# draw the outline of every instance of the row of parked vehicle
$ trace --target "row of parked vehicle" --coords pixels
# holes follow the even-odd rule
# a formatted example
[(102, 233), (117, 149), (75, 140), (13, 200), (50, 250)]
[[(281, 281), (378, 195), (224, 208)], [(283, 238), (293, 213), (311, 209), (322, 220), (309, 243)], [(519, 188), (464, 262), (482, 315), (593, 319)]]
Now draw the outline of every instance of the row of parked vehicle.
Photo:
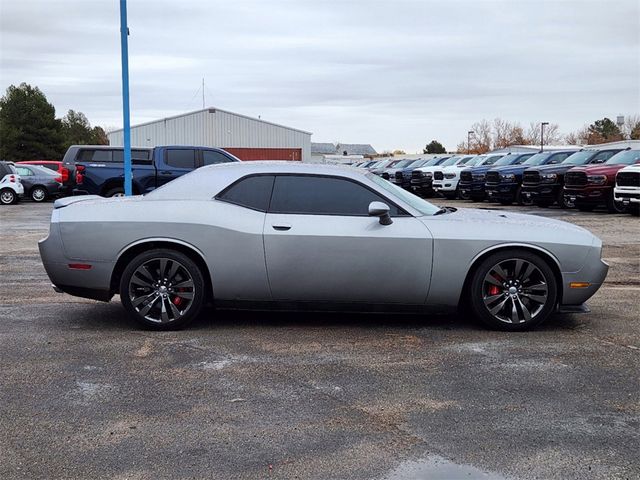
[(630, 212), (638, 216), (640, 209), (640, 149), (622, 148), (600, 149), (581, 149), (545, 151), (541, 152), (499, 153), (479, 155), (433, 155), (418, 159), (389, 159), (359, 163), (353, 166), (367, 169), (401, 187), (424, 197), (430, 197), (438, 194), (450, 199), (457, 198), (480, 202), (486, 200), (506, 205), (514, 203), (547, 207), (555, 204), (563, 208), (576, 208), (583, 211), (589, 211), (599, 206), (603, 206), (613, 213)]
[[(68, 195), (98, 195), (106, 197), (122, 196), (124, 192), (123, 175), (123, 148), (110, 146), (75, 145), (70, 147), (61, 161), (47, 160), (36, 160), (17, 162), (2, 162), (0, 190), (0, 202), (4, 204), (16, 203), (23, 196), (28, 197), (37, 202)], [(235, 156), (219, 148), (187, 146), (160, 146), (153, 148), (132, 148), (133, 193), (138, 194), (147, 193), (164, 184), (199, 167), (213, 164), (239, 161)]]

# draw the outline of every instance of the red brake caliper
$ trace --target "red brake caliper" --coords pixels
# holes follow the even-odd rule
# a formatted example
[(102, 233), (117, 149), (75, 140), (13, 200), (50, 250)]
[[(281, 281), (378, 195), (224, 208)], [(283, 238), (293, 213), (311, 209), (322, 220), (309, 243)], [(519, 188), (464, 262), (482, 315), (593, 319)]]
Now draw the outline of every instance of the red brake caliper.
[(488, 293), (492, 296), (497, 295), (500, 293), (500, 290), (498, 286), (494, 285), (490, 285)]

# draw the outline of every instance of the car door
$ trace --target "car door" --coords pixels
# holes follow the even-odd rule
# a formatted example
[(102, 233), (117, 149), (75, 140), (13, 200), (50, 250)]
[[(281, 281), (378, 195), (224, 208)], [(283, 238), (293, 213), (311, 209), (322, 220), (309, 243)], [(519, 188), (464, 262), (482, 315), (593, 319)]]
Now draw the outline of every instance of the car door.
[[(429, 231), (420, 221), (402, 210), (381, 194), (358, 182), (344, 177), (312, 175), (280, 175), (276, 177), (264, 227), (264, 241), (266, 265), (273, 299), (285, 301), (362, 302), (379, 304), (388, 303), (421, 304), (425, 302), (430, 280), (432, 256), (432, 241)], [(373, 201), (381, 201), (389, 205), (393, 224), (381, 226), (379, 218), (368, 216), (368, 206)]]
[(185, 147), (172, 147), (164, 150), (164, 153), (161, 164), (157, 166), (157, 186), (160, 186), (195, 169), (197, 165), (197, 160), (196, 149)]

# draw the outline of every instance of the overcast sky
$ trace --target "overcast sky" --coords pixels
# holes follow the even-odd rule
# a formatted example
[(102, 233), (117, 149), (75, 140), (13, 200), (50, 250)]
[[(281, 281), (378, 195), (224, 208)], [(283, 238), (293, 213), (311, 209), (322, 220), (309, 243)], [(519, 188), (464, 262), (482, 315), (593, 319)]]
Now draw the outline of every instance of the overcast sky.
[[(378, 150), (401, 148), (413, 153), (435, 137), (453, 149), (474, 121), (498, 117), (527, 124), (531, 121), (557, 122), (565, 133), (601, 117), (640, 113), (640, 0), (527, 1), (324, 0), (129, 0), (131, 115), (134, 124), (201, 108), (200, 81), (204, 76), (206, 104), (313, 132), (312, 141), (336, 141), (373, 144)], [(0, 0), (1, 52), (0, 89), (23, 81), (41, 87), (61, 117), (70, 108), (84, 112), (94, 125), (121, 127), (119, 11), (118, 0)]]

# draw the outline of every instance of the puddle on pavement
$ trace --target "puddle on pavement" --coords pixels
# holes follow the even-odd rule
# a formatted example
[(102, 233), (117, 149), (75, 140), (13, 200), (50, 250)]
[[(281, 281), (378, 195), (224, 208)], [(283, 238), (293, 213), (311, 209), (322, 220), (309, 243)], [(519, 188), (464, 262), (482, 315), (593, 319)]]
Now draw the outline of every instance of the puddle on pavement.
[(461, 480), (465, 479), (502, 480), (506, 480), (506, 477), (491, 473), (486, 472), (469, 465), (459, 465), (439, 456), (433, 455), (421, 460), (405, 462), (384, 477), (384, 480)]

